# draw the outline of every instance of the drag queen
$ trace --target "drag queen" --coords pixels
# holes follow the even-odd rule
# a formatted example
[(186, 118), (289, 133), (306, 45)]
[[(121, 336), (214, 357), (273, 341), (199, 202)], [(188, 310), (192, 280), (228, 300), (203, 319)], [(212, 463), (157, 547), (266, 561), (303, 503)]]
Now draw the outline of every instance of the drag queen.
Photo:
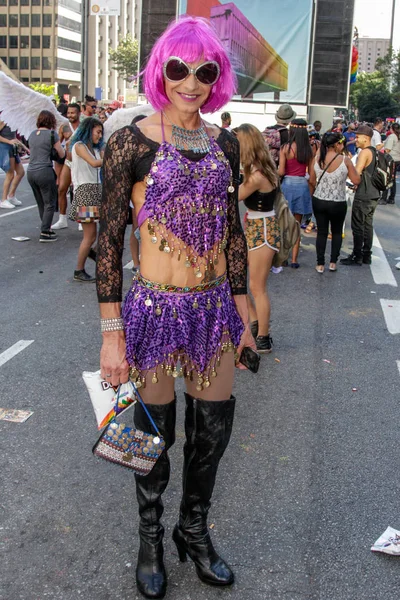
[[(228, 444), (232, 429), (235, 401), (232, 392), (235, 360), (245, 345), (255, 347), (248, 324), (246, 300), (247, 250), (238, 210), (239, 144), (232, 134), (202, 120), (199, 111), (211, 113), (224, 106), (235, 92), (235, 76), (223, 46), (206, 20), (189, 17), (172, 24), (155, 44), (145, 70), (144, 80), (146, 96), (156, 112), (136, 125), (124, 127), (110, 137), (104, 156), (102, 209), (98, 247), (97, 285), (103, 335), (101, 358), (101, 376), (115, 386), (131, 378), (135, 381), (169, 448), (174, 443), (176, 407), (174, 385), (176, 377), (185, 377), (186, 399), (183, 492), (179, 517), (173, 533), (180, 560), (193, 559), (200, 580), (208, 584), (222, 586), (231, 584), (235, 577), (226, 563), (214, 550), (206, 524), (219, 462)], [(138, 588), (147, 598), (160, 598), (165, 595), (167, 580), (163, 560), (162, 494), (168, 484), (170, 468), (166, 450), (147, 477), (135, 476), (140, 518), (140, 546), (136, 574)], [(130, 198), (134, 204), (142, 238), (140, 270), (122, 305), (122, 253)], [(148, 419), (136, 403), (135, 421), (138, 428), (148, 429)]]

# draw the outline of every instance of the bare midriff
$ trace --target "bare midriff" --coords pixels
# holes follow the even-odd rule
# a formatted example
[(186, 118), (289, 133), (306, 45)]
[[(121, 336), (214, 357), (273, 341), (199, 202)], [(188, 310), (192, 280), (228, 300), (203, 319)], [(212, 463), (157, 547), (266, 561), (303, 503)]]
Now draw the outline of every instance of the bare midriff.
[[(159, 250), (159, 244), (152, 243), (148, 227), (149, 220), (147, 218), (140, 227), (141, 240), (140, 257), (140, 273), (145, 278), (158, 283), (167, 283), (171, 285), (182, 287), (193, 287), (205, 282), (204, 276), (201, 278), (197, 277), (193, 268), (189, 268), (185, 263), (186, 256), (183, 252), (173, 251), (168, 254)], [(142, 181), (135, 184), (132, 191), (132, 202), (134, 206), (136, 215), (138, 215), (145, 202), (146, 182)], [(215, 279), (224, 274), (226, 270), (226, 260), (224, 252), (218, 255), (218, 264), (215, 264), (213, 269), (209, 272), (208, 281)], [(218, 243), (214, 247), (210, 254), (218, 254)], [(169, 237), (174, 235), (169, 231)]]

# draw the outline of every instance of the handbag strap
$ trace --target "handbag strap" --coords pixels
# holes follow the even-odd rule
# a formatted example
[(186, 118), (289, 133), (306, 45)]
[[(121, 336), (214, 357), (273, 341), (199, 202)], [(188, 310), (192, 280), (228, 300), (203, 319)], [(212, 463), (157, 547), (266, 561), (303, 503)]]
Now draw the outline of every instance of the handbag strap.
[(321, 180), (329, 167), (339, 155), (339, 153), (336, 153), (336, 154), (334, 157), (328, 164), (325, 168), (318, 180), (315, 188), (316, 190), (319, 184), (320, 184)]
[[(160, 437), (162, 437), (152, 417), (140, 395), (135, 385), (131, 381), (130, 383), (133, 390), (138, 400), (139, 401), (156, 433)], [(116, 416), (126, 409), (125, 408), (119, 409), (119, 396), (121, 388), (121, 383), (118, 389), (115, 408), (115, 412)]]

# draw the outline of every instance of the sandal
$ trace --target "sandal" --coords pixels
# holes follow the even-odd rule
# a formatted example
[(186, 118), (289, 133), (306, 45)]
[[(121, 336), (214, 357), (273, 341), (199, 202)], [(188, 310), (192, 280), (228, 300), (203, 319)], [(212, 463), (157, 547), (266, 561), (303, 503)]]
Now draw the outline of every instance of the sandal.
[(311, 221), (306, 227), (305, 229), (305, 233), (309, 234), (310, 233), (316, 228), (315, 224)]

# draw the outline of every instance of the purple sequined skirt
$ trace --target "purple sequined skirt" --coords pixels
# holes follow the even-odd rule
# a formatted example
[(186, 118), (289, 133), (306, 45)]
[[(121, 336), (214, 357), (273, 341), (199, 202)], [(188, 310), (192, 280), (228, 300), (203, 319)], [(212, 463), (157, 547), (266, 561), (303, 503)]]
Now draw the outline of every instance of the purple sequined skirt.
[(193, 287), (179, 287), (152, 282), (138, 275), (125, 299), (122, 312), (125, 328), (127, 360), (131, 367), (131, 376), (139, 386), (145, 384), (145, 375), (149, 372), (153, 373), (152, 382), (157, 383), (159, 374), (197, 378), (198, 389), (210, 386), (210, 379), (215, 376), (223, 352), (234, 350), (239, 344), (243, 329), (243, 323), (237, 311), (225, 273), (216, 280)]

